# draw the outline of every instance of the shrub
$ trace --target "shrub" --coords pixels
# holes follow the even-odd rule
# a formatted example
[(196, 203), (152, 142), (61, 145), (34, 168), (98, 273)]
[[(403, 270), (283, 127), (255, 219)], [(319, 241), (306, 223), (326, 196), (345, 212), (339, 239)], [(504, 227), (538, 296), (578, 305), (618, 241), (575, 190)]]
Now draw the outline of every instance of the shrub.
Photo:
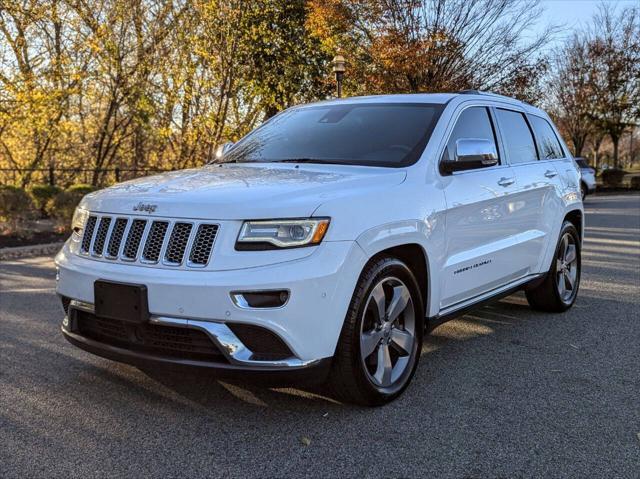
[(621, 169), (608, 169), (601, 172), (601, 177), (604, 185), (610, 187), (615, 187), (620, 186), (624, 177), (627, 173)]
[(640, 190), (640, 176), (633, 176), (632, 178), (631, 176), (630, 185), (631, 189), (638, 190)]
[(89, 193), (95, 191), (95, 188), (89, 185), (78, 184), (72, 186), (65, 190), (60, 192), (47, 203), (46, 210), (49, 216), (55, 219), (60, 229), (67, 230), (70, 228), (70, 224), (75, 209), (84, 196)]
[(31, 199), (24, 189), (13, 186), (5, 185), (0, 185), (0, 219), (3, 221), (0, 224), (0, 230), (12, 232), (18, 230), (20, 225), (24, 220), (28, 219), (32, 212), (32, 203)]
[(40, 212), (43, 216), (47, 216), (46, 209), (47, 203), (54, 197), (61, 192), (61, 188), (51, 185), (35, 185), (29, 189), (29, 193), (33, 201), (34, 205)]
[(96, 187), (86, 184), (77, 184), (69, 187), (66, 191), (77, 195), (81, 195), (81, 197), (92, 192), (96, 190)]

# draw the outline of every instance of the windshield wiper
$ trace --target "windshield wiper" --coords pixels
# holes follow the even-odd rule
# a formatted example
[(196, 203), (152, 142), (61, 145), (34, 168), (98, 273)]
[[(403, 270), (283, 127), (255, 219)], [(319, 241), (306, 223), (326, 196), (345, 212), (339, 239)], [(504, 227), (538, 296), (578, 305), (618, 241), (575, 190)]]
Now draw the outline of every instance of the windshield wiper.
[(332, 160), (328, 159), (308, 158), (286, 158), (288, 159), (277, 160), (271, 161), (277, 163), (305, 163), (326, 164), (345, 164), (345, 161)]

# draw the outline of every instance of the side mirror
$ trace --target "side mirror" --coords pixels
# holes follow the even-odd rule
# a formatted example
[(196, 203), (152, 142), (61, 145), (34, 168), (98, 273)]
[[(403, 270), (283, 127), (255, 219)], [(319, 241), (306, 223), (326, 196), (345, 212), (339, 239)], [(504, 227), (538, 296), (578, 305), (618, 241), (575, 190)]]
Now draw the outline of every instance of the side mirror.
[(222, 158), (227, 151), (231, 149), (234, 145), (234, 143), (232, 142), (228, 142), (221, 145), (219, 145), (216, 149), (215, 155), (215, 159), (218, 160)]
[(442, 172), (448, 174), (458, 171), (494, 166), (498, 164), (498, 156), (494, 142), (486, 139), (466, 138), (456, 140), (455, 160), (441, 161), (440, 166)]

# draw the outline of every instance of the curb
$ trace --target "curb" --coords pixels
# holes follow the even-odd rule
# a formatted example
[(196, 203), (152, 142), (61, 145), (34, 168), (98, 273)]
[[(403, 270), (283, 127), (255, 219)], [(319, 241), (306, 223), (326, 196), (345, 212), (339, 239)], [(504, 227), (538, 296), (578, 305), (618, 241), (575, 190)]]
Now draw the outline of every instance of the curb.
[(56, 254), (63, 246), (64, 242), (53, 243), (36, 245), (32, 245), (20, 247), (9, 247), (0, 249), (0, 261), (12, 260), (17, 259)]

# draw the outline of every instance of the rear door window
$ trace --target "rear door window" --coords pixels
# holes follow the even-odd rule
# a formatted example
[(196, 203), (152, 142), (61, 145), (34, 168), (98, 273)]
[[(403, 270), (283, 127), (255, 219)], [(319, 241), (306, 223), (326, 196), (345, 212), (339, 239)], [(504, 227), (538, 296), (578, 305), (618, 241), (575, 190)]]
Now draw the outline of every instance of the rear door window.
[(526, 163), (538, 160), (534, 139), (524, 114), (516, 111), (497, 108), (496, 112), (503, 140), (508, 157), (511, 164)]
[(534, 131), (541, 159), (555, 159), (564, 158), (564, 153), (560, 143), (556, 135), (548, 121), (539, 117), (531, 115), (529, 118)]

